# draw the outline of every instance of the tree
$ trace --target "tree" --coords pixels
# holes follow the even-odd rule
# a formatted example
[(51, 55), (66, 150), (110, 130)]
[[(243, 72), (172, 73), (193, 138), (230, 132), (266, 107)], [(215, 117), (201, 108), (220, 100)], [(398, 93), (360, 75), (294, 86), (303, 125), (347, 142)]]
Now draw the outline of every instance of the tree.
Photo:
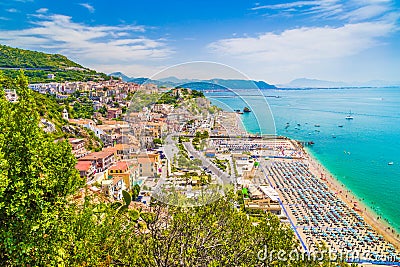
[[(65, 141), (54, 142), (52, 138), (42, 131), (39, 125), (39, 113), (31, 92), (27, 86), (27, 80), (22, 71), (13, 83), (17, 90), (18, 98), (18, 103), (8, 103), (2, 95), (0, 102), (1, 109), (0, 116), (0, 165), (2, 165), (0, 176), (1, 189), (0, 195), (0, 240), (5, 241), (0, 243), (0, 262), (9, 265), (19, 265), (40, 262), (50, 264), (51, 256), (57, 248), (53, 243), (57, 238), (52, 239), (56, 233), (54, 232), (59, 209), (64, 205), (67, 196), (73, 193), (83, 184), (74, 166), (76, 161), (72, 154), (70, 145)], [(44, 245), (38, 247), (39, 243)]]
[(162, 140), (159, 138), (154, 138), (153, 141), (154, 145), (162, 145)]

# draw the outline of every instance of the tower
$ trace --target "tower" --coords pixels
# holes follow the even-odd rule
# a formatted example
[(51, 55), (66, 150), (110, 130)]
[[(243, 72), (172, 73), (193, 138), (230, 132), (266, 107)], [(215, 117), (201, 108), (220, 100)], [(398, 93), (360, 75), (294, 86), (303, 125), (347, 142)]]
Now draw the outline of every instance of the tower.
[(69, 115), (67, 110), (64, 108), (62, 114), (63, 119), (68, 120), (69, 119)]

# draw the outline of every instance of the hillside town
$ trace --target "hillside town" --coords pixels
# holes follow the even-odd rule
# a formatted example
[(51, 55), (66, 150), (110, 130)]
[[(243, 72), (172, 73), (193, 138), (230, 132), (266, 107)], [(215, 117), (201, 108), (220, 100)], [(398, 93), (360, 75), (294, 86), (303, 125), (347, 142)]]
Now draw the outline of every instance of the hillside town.
[[(237, 112), (227, 112), (216, 107), (200, 92), (185, 88), (161, 88), (153, 84), (140, 85), (112, 79), (108, 81), (96, 82), (34, 84), (28, 85), (32, 90), (60, 99), (69, 99), (67, 107), (63, 109), (61, 115), (66, 124), (64, 130), (72, 126), (88, 130), (102, 143), (101, 149), (89, 149), (85, 138), (69, 137), (68, 141), (77, 160), (76, 168), (86, 183), (88, 192), (110, 202), (123, 201), (123, 191), (131, 192), (137, 205), (149, 209), (150, 204), (157, 201), (176, 206), (195, 206), (204, 204), (223, 194), (225, 188), (231, 187), (240, 197), (233, 203), (234, 207), (254, 216), (266, 212), (273, 213), (284, 223), (292, 228), (300, 242), (302, 252), (317, 252), (321, 243), (328, 244), (330, 250), (336, 253), (363, 252), (363, 246), (367, 245), (375, 251), (374, 257), (386, 257), (395, 263), (399, 259), (394, 246), (383, 237), (384, 232), (376, 231), (369, 225), (370, 221), (360, 216), (358, 202), (343, 195), (344, 189), (327, 177), (328, 175), (304, 149), (299, 142), (280, 136), (260, 136), (247, 133), (244, 128)], [(76, 115), (72, 118), (67, 110), (76, 110), (77, 104), (90, 100), (94, 114), (84, 118)], [(16, 92), (8, 89), (6, 96), (10, 102), (19, 101)], [(53, 128), (51, 122), (46, 121), (49, 133)], [(338, 228), (345, 229), (339, 233)]]
[[(250, 152), (253, 148), (269, 150), (266, 155), (273, 155), (282, 144), (276, 145), (276, 141), (258, 141), (244, 130), (238, 114), (224, 111), (214, 106), (200, 93), (184, 88), (161, 88), (153, 84), (135, 84), (112, 78), (108, 81), (92, 82), (75, 82), (30, 84), (29, 88), (41, 94), (52, 96), (59, 100), (69, 99), (69, 110), (74, 110), (77, 104), (90, 101), (93, 111), (92, 116), (85, 118), (79, 117), (71, 118), (67, 108), (62, 110), (62, 118), (71, 125), (86, 129), (93, 133), (103, 145), (101, 150), (95, 151), (88, 149), (85, 138), (68, 137), (73, 153), (77, 159), (76, 167), (81, 177), (86, 180), (89, 190), (95, 194), (100, 194), (112, 201), (122, 200), (122, 190), (131, 192), (136, 188), (141, 188), (136, 200), (148, 205), (153, 200), (169, 201), (163, 194), (172, 188), (192, 205), (197, 201), (202, 188), (221, 188), (221, 186), (234, 185), (237, 189), (248, 188), (249, 198), (243, 204), (249, 209), (270, 211), (280, 215), (281, 210), (274, 197), (276, 193), (272, 187), (265, 185), (253, 184), (252, 180), (255, 176), (260, 177), (258, 155)], [(9, 101), (18, 101), (15, 92), (7, 92)], [(145, 95), (150, 100), (140, 103)]]

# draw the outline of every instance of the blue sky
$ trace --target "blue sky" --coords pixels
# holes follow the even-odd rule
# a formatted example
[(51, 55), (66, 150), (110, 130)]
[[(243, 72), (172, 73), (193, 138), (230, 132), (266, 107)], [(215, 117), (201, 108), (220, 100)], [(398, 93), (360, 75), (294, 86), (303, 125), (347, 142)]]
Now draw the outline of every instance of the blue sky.
[(85, 66), (108, 73), (115, 71), (121, 71), (130, 76), (150, 76), (168, 66), (190, 61), (215, 61), (234, 67), (252, 78), (274, 83), (286, 83), (293, 79), (303, 77), (337, 81), (400, 80), (400, 60), (399, 3), (388, 0), (349, 0), (261, 1), (131, 1), (116, 0), (112, 1), (38, 0), (9, 0), (0, 2), (0, 43), (16, 47), (54, 53), (60, 53)]

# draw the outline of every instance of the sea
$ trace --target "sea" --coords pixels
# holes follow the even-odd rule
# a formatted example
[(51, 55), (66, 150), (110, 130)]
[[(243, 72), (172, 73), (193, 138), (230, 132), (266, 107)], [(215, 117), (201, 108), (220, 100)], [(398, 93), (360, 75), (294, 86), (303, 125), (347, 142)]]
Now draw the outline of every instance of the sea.
[[(240, 114), (244, 126), (248, 132), (259, 134), (277, 134), (301, 141), (314, 142), (312, 146), (307, 147), (308, 151), (316, 158), (349, 190), (361, 201), (390, 224), (400, 234), (400, 88), (347, 88), (345, 89), (301, 89), (235, 90), (235, 92), (218, 92), (206, 91), (205, 95), (214, 104), (227, 111), (242, 110), (246, 106), (250, 108), (252, 112)], [(354, 119), (345, 119), (349, 115)]]

